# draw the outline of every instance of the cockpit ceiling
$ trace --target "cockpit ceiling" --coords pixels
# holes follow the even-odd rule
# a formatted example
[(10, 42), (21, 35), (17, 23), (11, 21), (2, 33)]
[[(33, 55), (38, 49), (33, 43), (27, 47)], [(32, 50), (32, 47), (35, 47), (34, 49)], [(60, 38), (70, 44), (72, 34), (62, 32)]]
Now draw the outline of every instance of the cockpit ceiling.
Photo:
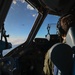
[(46, 9), (48, 10), (50, 14), (56, 15), (60, 16), (69, 12), (69, 11), (73, 8), (71, 7), (75, 5), (75, 0), (25, 0), (27, 1), (35, 7), (40, 11), (40, 9), (41, 7), (41, 10)]

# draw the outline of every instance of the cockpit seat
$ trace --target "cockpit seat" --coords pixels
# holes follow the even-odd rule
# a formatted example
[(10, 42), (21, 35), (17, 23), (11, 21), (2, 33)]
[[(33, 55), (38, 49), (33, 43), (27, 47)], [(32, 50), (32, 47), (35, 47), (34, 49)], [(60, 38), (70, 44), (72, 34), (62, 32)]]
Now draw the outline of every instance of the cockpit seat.
[(73, 61), (72, 56), (73, 52), (72, 54), (72, 49), (69, 45), (61, 43), (56, 43), (58, 44), (53, 45), (51, 49), (51, 59), (54, 64), (55, 66), (56, 64), (56, 67), (60, 70), (63, 75), (72, 75), (72, 69)]
[(58, 43), (53, 46), (52, 45), (51, 52), (51, 59), (52, 61), (57, 67), (61, 72), (63, 75), (75, 75), (75, 27), (70, 27), (67, 34), (66, 39), (66, 44), (62, 43)]
[(70, 27), (67, 34), (66, 38), (66, 42), (70, 47), (71, 45), (71, 47), (73, 51), (73, 72), (72, 70), (73, 73), (71, 74), (75, 75), (75, 27)]
[(66, 42), (69, 46), (74, 47), (75, 45), (75, 27), (70, 27), (67, 34), (66, 38)]

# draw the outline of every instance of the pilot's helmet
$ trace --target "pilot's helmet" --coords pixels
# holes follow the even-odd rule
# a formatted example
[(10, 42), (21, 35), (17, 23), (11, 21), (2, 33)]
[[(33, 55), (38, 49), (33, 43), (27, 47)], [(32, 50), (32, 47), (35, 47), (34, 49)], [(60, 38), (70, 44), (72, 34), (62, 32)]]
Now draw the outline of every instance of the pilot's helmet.
[(57, 24), (57, 27), (59, 31), (60, 35), (66, 35), (68, 31), (69, 27), (70, 27), (74, 26), (75, 22), (75, 21), (74, 17), (75, 19), (75, 15), (69, 14), (66, 15), (60, 18)]

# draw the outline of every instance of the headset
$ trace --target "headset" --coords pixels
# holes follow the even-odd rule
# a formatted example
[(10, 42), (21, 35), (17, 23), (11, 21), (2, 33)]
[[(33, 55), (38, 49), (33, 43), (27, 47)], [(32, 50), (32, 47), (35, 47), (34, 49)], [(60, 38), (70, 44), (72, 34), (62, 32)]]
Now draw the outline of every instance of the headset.
[(58, 34), (61, 35), (63, 35), (65, 32), (63, 28), (62, 27), (60, 22), (62, 17), (58, 19), (60, 20), (57, 22), (57, 24)]

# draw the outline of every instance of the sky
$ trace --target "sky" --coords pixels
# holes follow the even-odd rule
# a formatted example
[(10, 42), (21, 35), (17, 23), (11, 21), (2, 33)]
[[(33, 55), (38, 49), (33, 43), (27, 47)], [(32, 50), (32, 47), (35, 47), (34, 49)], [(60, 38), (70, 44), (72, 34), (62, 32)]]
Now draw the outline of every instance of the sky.
[[(24, 1), (26, 0), (13, 0), (12, 4), (10, 8), (7, 16), (5, 22), (5, 28), (7, 32), (5, 33), (10, 35), (9, 39), (8, 37), (8, 41), (12, 43), (14, 45), (20, 44), (24, 42), (26, 41), (24, 40), (26, 40), (31, 29), (38, 15), (38, 11), (36, 10), (28, 4)], [(40, 36), (38, 37), (42, 37), (46, 35), (47, 33), (47, 29), (46, 29), (48, 24), (55, 23), (56, 24), (58, 20), (59, 17), (58, 16), (48, 15), (44, 22), (43, 23), (41, 27), (41, 28), (36, 36), (36, 37)], [(52, 27), (52, 29), (50, 33), (55, 33), (55, 29), (54, 31)], [(50, 26), (53, 27), (55, 26), (53, 25)], [(43, 33), (44, 31), (44, 35)]]
[(13, 0), (13, 2), (10, 8), (5, 21), (5, 28), (7, 32), (5, 32), (11, 36), (8, 38), (8, 41), (13, 43), (13, 46), (15, 44), (19, 44), (23, 42), (25, 42), (26, 38), (27, 38), (30, 31), (35, 20), (37, 16), (37, 11), (33, 9), (35, 8), (33, 8), (23, 0)]

